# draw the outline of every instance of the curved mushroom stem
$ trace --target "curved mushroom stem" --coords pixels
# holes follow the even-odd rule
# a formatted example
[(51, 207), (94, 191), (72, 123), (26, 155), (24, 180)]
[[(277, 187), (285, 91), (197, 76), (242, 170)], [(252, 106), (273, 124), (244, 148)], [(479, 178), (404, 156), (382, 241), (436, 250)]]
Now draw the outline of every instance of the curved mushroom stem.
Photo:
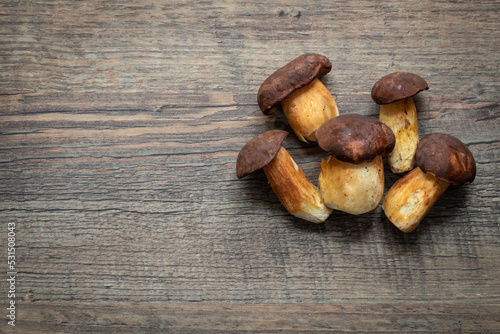
[(274, 192), (290, 214), (302, 219), (315, 223), (320, 223), (325, 221), (331, 213), (333, 211), (325, 206), (321, 197), (319, 189), (312, 184), (307, 178), (303, 172), (290, 155), (282, 146), (280, 148), (273, 160), (264, 167), (264, 171)]
[(449, 186), (449, 183), (441, 181), (429, 173), (425, 173), (418, 167), (417, 167), (397, 181), (388, 191), (383, 202), (383, 209), (388, 219), (399, 229), (404, 232), (409, 232), (413, 231), (427, 214), (432, 207)]
[(383, 161), (381, 156), (377, 156), (373, 161), (356, 164), (341, 161), (330, 155), (327, 161), (322, 160), (319, 181), (322, 196), (326, 206), (352, 214), (357, 215), (365, 213), (375, 209), (382, 198), (384, 190), (384, 180)]
[(339, 114), (337, 106), (331, 94), (320, 80), (314, 79), (311, 83), (304, 87), (295, 91), (290, 97), (281, 103), (285, 115), (290, 125), (300, 140), (305, 142), (310, 141), (316, 141), (315, 132), (323, 123)]
[(388, 154), (388, 163), (393, 173), (400, 173), (412, 170), (415, 163), (415, 154), (417, 145), (419, 140), (417, 115), (417, 111), (412, 97), (410, 97), (393, 103), (380, 106), (380, 111), (379, 120), (389, 126), (395, 135), (396, 139), (394, 150)]

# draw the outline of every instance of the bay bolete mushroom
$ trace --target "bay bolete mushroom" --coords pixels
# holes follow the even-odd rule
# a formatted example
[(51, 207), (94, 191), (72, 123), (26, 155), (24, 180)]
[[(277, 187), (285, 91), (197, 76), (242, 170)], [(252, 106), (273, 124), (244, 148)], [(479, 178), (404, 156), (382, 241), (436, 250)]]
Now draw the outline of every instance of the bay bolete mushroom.
[(318, 145), (330, 155), (327, 161), (322, 160), (319, 181), (320, 191), (326, 206), (338, 210), (357, 215), (365, 213), (375, 209), (382, 198), (384, 190), (384, 176), (383, 163), (381, 155), (391, 152), (394, 147), (395, 141), (394, 135), (388, 126), (369, 117), (355, 114), (337, 116), (326, 122), (317, 130), (316, 134)]
[(435, 133), (424, 136), (419, 143), (416, 152), (417, 167), (396, 182), (387, 193), (383, 203), (383, 209), (388, 219), (399, 229), (404, 232), (410, 232), (414, 230), (427, 214), (436, 202), (450, 185), (459, 186), (467, 182), (472, 182), (476, 174), (476, 164), (472, 154), (465, 144), (455, 137), (447, 134)]
[(375, 102), (380, 105), (380, 113), (379, 120), (389, 126), (394, 133), (396, 138), (396, 143), (394, 149), (388, 156), (388, 163), (393, 173), (400, 173), (412, 170), (415, 163), (415, 152), (419, 140), (417, 112), (414, 102), (413, 97), (421, 91), (429, 88), (425, 80), (416, 74), (405, 72), (396, 72), (387, 75), (378, 80), (373, 87), (370, 95)]
[(338, 115), (338, 108), (332, 96), (322, 82), (317, 79), (329, 73), (332, 66), (328, 58), (319, 54), (303, 54), (269, 76), (263, 83), (258, 92), (258, 103), (262, 112), (267, 115), (272, 114), (277, 106), (281, 106), (291, 127), (301, 141), (316, 141), (315, 133), (318, 127), (326, 121)]
[(273, 190), (281, 202), (290, 214), (302, 219), (315, 223), (320, 223), (325, 221), (332, 211), (324, 205), (318, 188), (312, 184), (285, 148), (281, 144), (289, 132), (281, 130), (270, 130), (253, 138), (243, 146), (237, 157), (236, 174), (238, 178), (242, 178), (262, 168), (264, 171)]

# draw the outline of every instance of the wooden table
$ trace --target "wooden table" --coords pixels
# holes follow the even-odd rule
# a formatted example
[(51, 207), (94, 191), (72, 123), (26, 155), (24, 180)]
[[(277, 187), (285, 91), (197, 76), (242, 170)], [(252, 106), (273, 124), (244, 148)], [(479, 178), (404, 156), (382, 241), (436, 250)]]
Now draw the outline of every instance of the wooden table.
[[(254, 1), (4, 1), (0, 5), (0, 156), (1, 284), (2, 333), (188, 333), (279, 332), (283, 333), (358, 332), (500, 332), (500, 212), (499, 208), (500, 112), (500, 1), (310, 1)], [(379, 108), (370, 98), (371, 87), (382, 75), (401, 70), (417, 73), (426, 79), (431, 89), (417, 95), (420, 136), (435, 132), (451, 133), (468, 145), (478, 163), (475, 182), (447, 190), (415, 232), (404, 235), (387, 220), (380, 205), (372, 212), (357, 217), (335, 211), (325, 223), (316, 225), (289, 216), (272, 191), (263, 172), (238, 180), (235, 175), (236, 156), (250, 138), (269, 129), (290, 129), (281, 111), (266, 117), (257, 107), (256, 94), (260, 85), (273, 71), (305, 52), (318, 52), (332, 60), (332, 70), (322, 80), (335, 98), (341, 114), (356, 113), (377, 117)], [(320, 161), (327, 156), (315, 145), (300, 143), (293, 134), (283, 144), (313, 183), (317, 183)], [(15, 298), (8, 298), (7, 265), (8, 223), (15, 223), (16, 266)], [(6, 324), (9, 301), (16, 301), (16, 329)], [(400, 177), (386, 169), (386, 190)]]

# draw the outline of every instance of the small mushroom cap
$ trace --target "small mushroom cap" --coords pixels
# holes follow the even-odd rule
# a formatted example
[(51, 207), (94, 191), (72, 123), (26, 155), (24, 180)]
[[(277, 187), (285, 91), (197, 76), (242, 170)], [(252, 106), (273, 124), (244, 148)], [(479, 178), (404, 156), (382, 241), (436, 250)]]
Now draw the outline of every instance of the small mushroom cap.
[(240, 179), (262, 168), (272, 161), (281, 146), (282, 141), (284, 140), (289, 133), (283, 130), (270, 130), (255, 137), (245, 144), (238, 154), (236, 166), (236, 175)]
[(392, 103), (415, 95), (421, 91), (429, 89), (427, 82), (422, 78), (416, 74), (405, 72), (395, 72), (385, 76), (376, 82), (372, 88), (371, 95), (374, 102), (380, 105)]
[(335, 117), (326, 122), (317, 130), (316, 135), (317, 140), (320, 147), (331, 155), (335, 156), (339, 160), (346, 162), (357, 164), (367, 161), (373, 160), (376, 156), (389, 153), (394, 149), (395, 143), (395, 137), (393, 132), (387, 125), (372, 118), (357, 114), (349, 114)]
[(272, 113), (273, 109), (293, 94), (297, 90), (309, 84), (315, 79), (323, 76), (330, 72), (332, 66), (328, 58), (319, 54), (310, 53), (302, 55), (298, 57), (286, 65), (279, 69), (266, 79), (261, 86), (258, 92), (258, 104), (263, 113), (267, 115)]
[(421, 139), (417, 147), (416, 156), (416, 161), (421, 170), (432, 174), (441, 181), (449, 183), (455, 186), (459, 186), (467, 182), (472, 182), (476, 174), (476, 164), (473, 155), (466, 145), (457, 138), (447, 134), (437, 133), (433, 133), (425, 136)]

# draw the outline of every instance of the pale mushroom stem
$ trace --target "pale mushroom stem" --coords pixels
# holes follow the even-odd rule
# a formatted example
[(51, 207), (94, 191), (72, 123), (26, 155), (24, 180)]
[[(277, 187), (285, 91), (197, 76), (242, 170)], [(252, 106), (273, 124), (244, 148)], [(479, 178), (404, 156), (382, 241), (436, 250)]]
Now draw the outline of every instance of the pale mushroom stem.
[(323, 222), (328, 218), (332, 211), (324, 205), (319, 189), (312, 184), (287, 151), (282, 146), (272, 161), (263, 168), (265, 173), (272, 188), (278, 198), (290, 214), (302, 219), (315, 223), (319, 223)]
[(338, 116), (338, 109), (334, 99), (328, 90), (320, 80), (314, 79), (311, 83), (302, 88), (297, 90), (287, 99), (281, 102), (282, 107), (289, 124), (300, 140), (305, 142), (310, 141), (316, 141), (315, 132), (325, 122), (334, 117)]
[(405, 99), (395, 102), (389, 104), (381, 105), (379, 118), (381, 122), (385, 123), (393, 132), (396, 138), (395, 146), (393, 151), (387, 157), (390, 168), (393, 173), (400, 173), (412, 170), (415, 163), (415, 154), (419, 139), (418, 129), (417, 112), (414, 102), (413, 96)]
[(322, 160), (319, 181), (322, 196), (326, 206), (338, 210), (357, 215), (365, 213), (375, 209), (382, 198), (384, 190), (384, 180), (383, 161), (381, 156), (377, 156), (373, 161), (369, 161), (356, 164), (341, 161), (330, 155), (327, 161)]
[(446, 182), (441, 181), (429, 173), (425, 173), (418, 167), (417, 167), (397, 181), (388, 191), (383, 202), (383, 209), (388, 219), (399, 229), (404, 232), (410, 232), (414, 230), (445, 191), (450, 184)]

